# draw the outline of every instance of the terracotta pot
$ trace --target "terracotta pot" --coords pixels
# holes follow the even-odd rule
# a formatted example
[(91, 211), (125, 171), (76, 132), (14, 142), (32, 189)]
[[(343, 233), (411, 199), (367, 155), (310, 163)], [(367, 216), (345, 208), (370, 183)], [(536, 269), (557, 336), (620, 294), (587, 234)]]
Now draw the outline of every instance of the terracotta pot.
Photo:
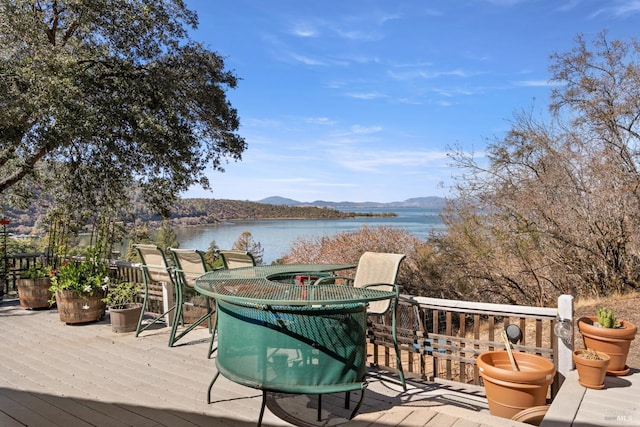
[(573, 351), (573, 360), (576, 366), (579, 378), (579, 383), (586, 388), (599, 389), (604, 388), (604, 381), (610, 361), (610, 357), (605, 353), (597, 353), (603, 360), (595, 360), (582, 357), (583, 354), (587, 353), (587, 350), (582, 349)]
[(549, 386), (553, 381), (556, 369), (551, 361), (540, 356), (514, 351), (513, 355), (519, 370), (513, 371), (507, 352), (501, 350), (482, 353), (477, 359), (477, 363), (484, 385), (491, 415), (510, 419), (525, 409), (545, 405)]
[(615, 328), (606, 328), (600, 327), (597, 323), (597, 317), (580, 317), (577, 322), (578, 328), (583, 338), (584, 347), (608, 354), (611, 358), (607, 373), (611, 375), (627, 375), (630, 369), (625, 365), (631, 342), (635, 337), (638, 328), (632, 323), (627, 321), (621, 321), (621, 327)]
[(129, 303), (114, 307), (110, 307), (109, 309), (112, 331), (116, 333), (127, 332), (132, 332), (136, 330), (142, 309), (142, 303)]
[(49, 300), (52, 298), (52, 294), (49, 290), (51, 283), (49, 277), (40, 277), (42, 278), (24, 279), (19, 279), (17, 282), (17, 288), (21, 307), (28, 309), (43, 308), (50, 308)]
[(77, 324), (93, 322), (102, 319), (105, 313), (106, 305), (102, 300), (106, 295), (106, 291), (99, 289), (94, 291), (89, 295), (79, 294), (74, 291), (70, 291), (62, 290), (56, 291), (56, 302), (61, 322), (62, 321), (69, 324)]

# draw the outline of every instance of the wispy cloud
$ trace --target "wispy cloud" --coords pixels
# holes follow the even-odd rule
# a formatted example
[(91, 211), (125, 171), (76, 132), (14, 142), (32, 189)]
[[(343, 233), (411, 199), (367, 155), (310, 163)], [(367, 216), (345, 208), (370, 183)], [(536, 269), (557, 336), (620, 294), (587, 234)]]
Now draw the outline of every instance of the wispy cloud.
[(316, 27), (309, 23), (305, 22), (295, 23), (290, 33), (296, 36), (305, 38), (310, 37), (318, 37), (319, 33)]
[(326, 65), (324, 61), (314, 58), (307, 56), (294, 53), (291, 53), (290, 56), (294, 61), (301, 63), (305, 65), (316, 66), (322, 66)]
[(431, 165), (445, 161), (448, 161), (447, 153), (443, 151), (383, 151), (355, 152), (335, 151), (333, 154), (338, 162), (345, 168), (357, 171), (376, 172), (380, 172), (384, 169), (391, 167), (399, 173), (410, 172), (402, 168), (417, 167)]
[(549, 81), (550, 80), (523, 80), (521, 81), (516, 81), (512, 82), (513, 84), (517, 86), (530, 87), (553, 87), (562, 85), (561, 83)]
[(303, 120), (307, 123), (322, 125), (331, 125), (335, 124), (335, 121), (333, 121), (326, 117), (310, 117)]
[(592, 14), (591, 17), (595, 17), (601, 15), (606, 15), (618, 17), (622, 17), (626, 18), (630, 16), (640, 12), (640, 0), (619, 0), (614, 2), (610, 2), (608, 7), (601, 8)]
[(466, 78), (479, 74), (477, 73), (472, 73), (459, 69), (452, 69), (454, 70), (438, 71), (418, 70), (404, 71), (406, 72), (390, 71), (388, 72), (389, 76), (396, 80), (428, 79), (435, 79), (443, 77), (455, 77)]
[(345, 93), (345, 96), (357, 99), (366, 100), (371, 100), (383, 98), (387, 98), (388, 96), (384, 94), (377, 92), (348, 92), (350, 93)]

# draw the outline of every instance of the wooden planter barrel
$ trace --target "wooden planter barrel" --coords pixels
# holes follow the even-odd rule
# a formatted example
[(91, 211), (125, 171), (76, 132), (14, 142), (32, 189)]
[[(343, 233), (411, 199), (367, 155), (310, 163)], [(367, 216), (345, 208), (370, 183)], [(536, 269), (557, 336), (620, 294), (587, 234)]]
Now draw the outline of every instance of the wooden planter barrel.
[(60, 290), (56, 292), (56, 302), (61, 322), (62, 321), (69, 324), (77, 324), (94, 322), (102, 319), (105, 313), (106, 305), (102, 300), (106, 295), (106, 291), (98, 289), (89, 294), (81, 294), (74, 291)]
[(49, 277), (40, 277), (42, 278), (24, 279), (18, 280), (17, 284), (20, 306), (27, 309), (46, 308), (50, 307), (49, 301), (51, 298), (52, 294), (49, 290), (51, 285)]

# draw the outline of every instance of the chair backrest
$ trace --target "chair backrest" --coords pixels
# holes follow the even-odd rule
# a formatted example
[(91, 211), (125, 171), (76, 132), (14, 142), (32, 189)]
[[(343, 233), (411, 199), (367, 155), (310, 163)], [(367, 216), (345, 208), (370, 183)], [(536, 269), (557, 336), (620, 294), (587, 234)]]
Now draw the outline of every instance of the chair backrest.
[(152, 282), (169, 283), (173, 282), (172, 276), (170, 273), (169, 266), (163, 250), (159, 247), (155, 245), (141, 244), (134, 244), (133, 247), (139, 254), (145, 279)]
[(234, 250), (220, 250), (219, 254), (223, 261), (224, 268), (229, 269), (239, 268), (246, 267), (251, 267), (256, 265), (256, 261), (252, 254), (246, 251)]
[(183, 284), (189, 287), (193, 287), (196, 279), (206, 272), (206, 263), (204, 257), (204, 253), (195, 249), (186, 249), (168, 248), (167, 252), (171, 254), (177, 269), (177, 273)]
[[(359, 259), (354, 279), (353, 286), (358, 287), (374, 284), (388, 284), (388, 286), (378, 286), (373, 289), (389, 291), (393, 291), (395, 283), (401, 262), (406, 258), (405, 254), (366, 252)], [(371, 314), (384, 314), (389, 308), (392, 300), (384, 300), (371, 302), (367, 311)]]

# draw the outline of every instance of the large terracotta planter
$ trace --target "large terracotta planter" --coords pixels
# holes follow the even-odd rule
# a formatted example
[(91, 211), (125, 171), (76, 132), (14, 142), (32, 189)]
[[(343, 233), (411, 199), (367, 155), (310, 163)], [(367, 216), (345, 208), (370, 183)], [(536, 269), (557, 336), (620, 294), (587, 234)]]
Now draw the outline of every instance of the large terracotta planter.
[(24, 279), (19, 279), (17, 282), (17, 287), (19, 298), (20, 306), (27, 309), (48, 308), (50, 307), (49, 301), (53, 295), (49, 290), (51, 283), (49, 277), (40, 277), (42, 278)]
[(518, 372), (513, 370), (506, 350), (483, 352), (477, 359), (477, 364), (483, 381), (491, 415), (510, 419), (526, 409), (545, 405), (549, 386), (553, 381), (555, 373), (555, 366), (551, 361), (540, 356), (515, 351), (513, 355), (519, 368)]
[(610, 361), (610, 357), (605, 353), (598, 353), (602, 360), (589, 359), (582, 356), (588, 351), (586, 350), (575, 350), (573, 353), (573, 360), (576, 366), (579, 378), (579, 383), (586, 388), (596, 389), (600, 389), (604, 388), (604, 381)]
[(94, 322), (102, 319), (105, 313), (106, 305), (102, 300), (106, 295), (106, 291), (98, 289), (91, 294), (87, 295), (83, 294), (79, 294), (73, 291), (61, 290), (56, 291), (55, 298), (61, 322), (62, 321), (69, 324), (78, 324)]
[(121, 306), (111, 307), (109, 308), (109, 312), (112, 329), (113, 332), (117, 333), (128, 332), (132, 332), (136, 330), (142, 309), (142, 303), (129, 303)]
[(609, 355), (611, 360), (608, 368), (607, 373), (611, 375), (627, 375), (630, 368), (625, 365), (631, 342), (635, 337), (638, 328), (632, 323), (627, 321), (621, 321), (621, 327), (613, 328), (606, 328), (600, 327), (597, 323), (597, 317), (580, 317), (577, 322), (578, 328), (583, 338), (584, 347), (588, 349), (592, 349)]

